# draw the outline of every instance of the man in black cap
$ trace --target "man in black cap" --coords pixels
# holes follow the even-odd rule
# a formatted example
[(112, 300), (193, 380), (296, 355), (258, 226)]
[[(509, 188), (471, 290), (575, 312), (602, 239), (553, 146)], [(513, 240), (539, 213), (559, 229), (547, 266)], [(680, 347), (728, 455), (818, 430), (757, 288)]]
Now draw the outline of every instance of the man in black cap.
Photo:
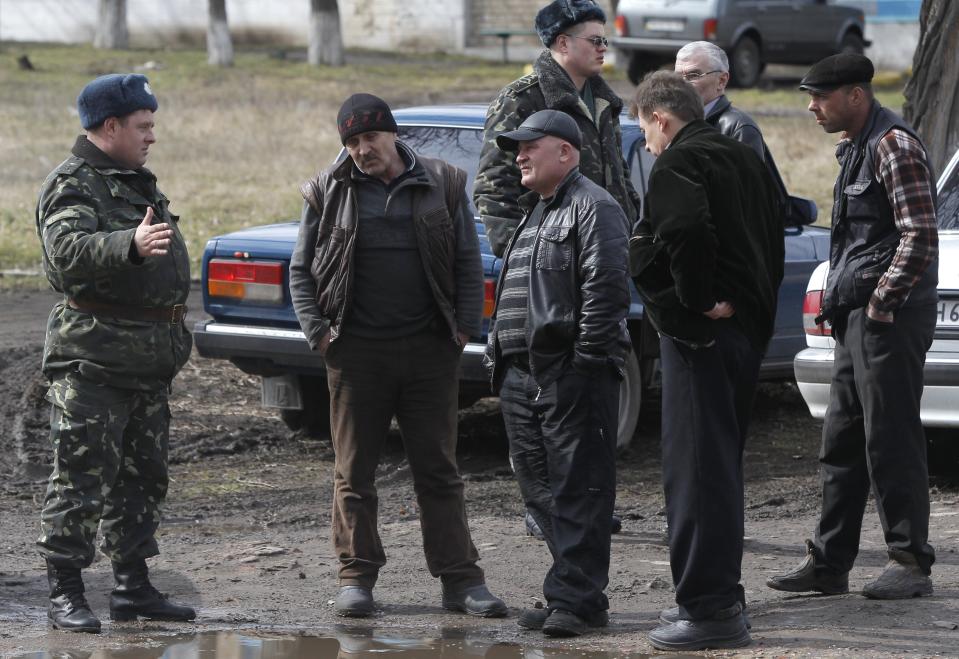
[(603, 591), (608, 583), (611, 519), (615, 496), (615, 452), (619, 391), (629, 339), (624, 324), (629, 305), (626, 269), (629, 222), (613, 197), (578, 171), (582, 137), (575, 121), (567, 113), (544, 109), (528, 117), (519, 128), (496, 137), (499, 148), (514, 155), (524, 186), (536, 194), (507, 246), (500, 275), (486, 357), (493, 390), (499, 393), (514, 469), (527, 508), (541, 529), (554, 561), (542, 586), (548, 607), (524, 611), (517, 624), (527, 629), (540, 629), (549, 636), (575, 636), (608, 623), (608, 600)]
[(439, 160), (419, 156), (397, 138), (397, 125), (386, 102), (370, 94), (355, 94), (344, 102), (336, 122), (348, 156), (300, 186), (306, 203), (290, 267), (291, 299), (309, 346), (325, 358), (330, 396), (331, 432), (335, 452), (332, 542), (340, 563), (339, 586), (333, 610), (340, 616), (365, 617), (374, 612), (372, 590), (386, 558), (377, 530), (377, 495), (374, 480), (380, 452), (395, 415), (402, 435), (418, 501), (426, 559), (431, 574), (442, 579), (443, 607), (485, 617), (506, 616), (506, 605), (488, 591), (467, 523), (462, 482), (455, 460), (459, 355), (470, 337), (480, 335), (483, 279), (477, 236), (465, 193), (466, 173)]
[(650, 320), (659, 333), (662, 374), (662, 458), (670, 559), (677, 606), (660, 614), (663, 625), (648, 634), (657, 649), (690, 651), (747, 646), (751, 640), (742, 611), (743, 593), (740, 584), (744, 529), (743, 453), (762, 356), (773, 333), (778, 289), (783, 276), (784, 232), (778, 197), (769, 172), (751, 148), (714, 130), (704, 120), (702, 100), (677, 72), (658, 71), (647, 75), (636, 90), (631, 109), (646, 133), (646, 147), (657, 159), (651, 171), (643, 215), (630, 242), (631, 272)]
[(605, 36), (606, 13), (592, 0), (554, 0), (539, 11), (535, 18), (535, 29), (546, 49), (533, 64), (533, 71), (506, 86), (492, 102), (487, 112), (484, 143), (473, 192), (477, 210), (484, 222), (491, 249), (495, 255), (501, 256), (508, 241), (523, 217), (520, 198), (526, 192), (521, 183), (521, 173), (513, 159), (497, 147), (496, 139), (501, 133), (515, 129), (534, 112), (548, 108), (566, 112), (574, 119), (582, 134), (580, 173), (608, 191), (620, 205), (631, 222), (637, 218), (641, 202), (632, 184), (623, 158), (619, 117), (624, 104), (602, 78), (601, 73), (608, 42)]
[(146, 560), (160, 553), (155, 537), (168, 487), (169, 393), (172, 379), (189, 358), (193, 340), (183, 323), (190, 284), (189, 259), (177, 216), (170, 212), (168, 199), (157, 189), (155, 176), (144, 166), (154, 141), (153, 127), (158, 104), (145, 75), (110, 73), (87, 84), (78, 97), (78, 114), (85, 133), (76, 139), (71, 156), (51, 172), (41, 188), (36, 216), (45, 273), (52, 287), (64, 296), (49, 314), (42, 370), (48, 379), (54, 464), (43, 507), (38, 547), (47, 564), (50, 593), (48, 616), (55, 629), (98, 633), (101, 625), (85, 599), (81, 570), (92, 564), (98, 527), (101, 535), (100, 551), (111, 559), (116, 584), (109, 601), (111, 619), (126, 622), (140, 617), (182, 622), (196, 618), (193, 608), (172, 603), (149, 582)]
[(890, 558), (882, 574), (862, 589), (865, 596), (884, 600), (932, 595), (931, 569), (935, 556), (928, 540), (929, 501), (926, 444), (920, 417), (924, 359), (933, 338), (937, 314), (938, 248), (934, 179), (923, 143), (910, 125), (875, 100), (871, 86), (873, 63), (861, 55), (837, 54), (814, 64), (799, 86), (810, 95), (809, 109), (827, 133), (842, 133), (837, 152), (841, 170), (834, 189), (830, 267), (817, 323), (830, 321), (836, 343), (829, 402), (824, 423), (821, 455), (822, 511), (813, 541), (807, 540), (807, 556), (796, 570), (767, 580), (769, 587), (789, 592), (847, 593), (849, 572), (857, 556), (863, 513), (870, 489), (874, 493)]

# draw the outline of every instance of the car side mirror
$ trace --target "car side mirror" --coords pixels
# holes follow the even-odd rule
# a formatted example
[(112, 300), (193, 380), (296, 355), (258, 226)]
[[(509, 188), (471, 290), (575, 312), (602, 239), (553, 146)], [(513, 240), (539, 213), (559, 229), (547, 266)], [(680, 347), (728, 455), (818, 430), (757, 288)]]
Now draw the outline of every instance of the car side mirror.
[(815, 202), (811, 199), (800, 197), (790, 195), (787, 199), (787, 204), (785, 222), (786, 226), (804, 226), (813, 224), (816, 220), (818, 216), (818, 208)]

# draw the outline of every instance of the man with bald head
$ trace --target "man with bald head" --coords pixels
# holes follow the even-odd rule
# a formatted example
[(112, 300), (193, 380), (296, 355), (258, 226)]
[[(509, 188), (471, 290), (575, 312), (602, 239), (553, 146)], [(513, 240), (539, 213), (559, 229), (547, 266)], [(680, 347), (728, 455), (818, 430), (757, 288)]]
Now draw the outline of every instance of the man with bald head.
[(548, 607), (524, 611), (517, 623), (523, 628), (541, 630), (548, 636), (575, 636), (608, 623), (608, 599), (603, 592), (608, 582), (611, 522), (615, 493), (615, 452), (619, 390), (629, 339), (624, 325), (630, 299), (626, 272), (629, 223), (622, 209), (611, 195), (587, 178), (579, 169), (582, 136), (575, 120), (559, 110), (543, 110), (530, 115), (517, 129), (497, 136), (496, 143), (505, 153), (514, 154), (524, 187), (532, 191), (523, 218), (506, 247), (486, 354), (493, 390), (499, 393), (513, 465), (527, 509), (541, 528), (554, 561), (542, 586)]

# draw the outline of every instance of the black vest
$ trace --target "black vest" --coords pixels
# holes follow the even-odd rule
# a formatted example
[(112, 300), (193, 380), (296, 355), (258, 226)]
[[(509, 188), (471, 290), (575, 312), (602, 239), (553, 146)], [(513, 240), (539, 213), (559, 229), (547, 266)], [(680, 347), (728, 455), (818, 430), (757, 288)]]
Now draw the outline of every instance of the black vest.
[[(830, 258), (830, 268), (821, 310), (821, 318), (830, 319), (846, 315), (851, 310), (867, 306), (880, 278), (888, 270), (902, 236), (895, 224), (894, 211), (884, 184), (877, 177), (875, 166), (878, 142), (894, 127), (902, 130), (922, 142), (913, 129), (902, 118), (874, 101), (862, 133), (850, 143), (844, 143), (840, 157), (841, 169), (834, 188)], [(930, 264), (903, 304), (909, 306), (935, 302), (937, 298), (938, 263), (938, 258)], [(935, 186), (932, 182), (931, 191), (935, 202)], [(931, 165), (925, 160), (933, 180)]]

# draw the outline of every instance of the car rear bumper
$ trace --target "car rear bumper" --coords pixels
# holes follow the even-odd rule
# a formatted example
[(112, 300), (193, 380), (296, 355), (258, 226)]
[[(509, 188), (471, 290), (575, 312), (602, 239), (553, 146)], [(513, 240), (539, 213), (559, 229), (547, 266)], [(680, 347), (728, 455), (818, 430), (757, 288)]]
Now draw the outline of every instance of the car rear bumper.
[[(931, 427), (959, 427), (959, 407), (956, 403), (959, 398), (959, 353), (928, 352), (924, 368), (924, 387), (920, 413), (924, 425)], [(807, 348), (796, 355), (794, 362), (794, 371), (798, 387), (813, 417), (824, 418), (829, 401), (833, 362), (833, 349)]]
[[(222, 323), (213, 320), (205, 320), (196, 323), (193, 329), (194, 343), (199, 354), (204, 357), (229, 360), (246, 372), (257, 375), (273, 376), (292, 372), (307, 375), (321, 375), (325, 373), (325, 365), (321, 356), (310, 348), (301, 330)], [(488, 389), (488, 373), (482, 362), (486, 346), (481, 343), (469, 343), (464, 349), (460, 363), (460, 381), (471, 388)]]
[(610, 42), (613, 46), (626, 51), (639, 51), (661, 55), (667, 58), (673, 58), (680, 48), (690, 41), (686, 37), (666, 38), (624, 37), (611, 37)]

